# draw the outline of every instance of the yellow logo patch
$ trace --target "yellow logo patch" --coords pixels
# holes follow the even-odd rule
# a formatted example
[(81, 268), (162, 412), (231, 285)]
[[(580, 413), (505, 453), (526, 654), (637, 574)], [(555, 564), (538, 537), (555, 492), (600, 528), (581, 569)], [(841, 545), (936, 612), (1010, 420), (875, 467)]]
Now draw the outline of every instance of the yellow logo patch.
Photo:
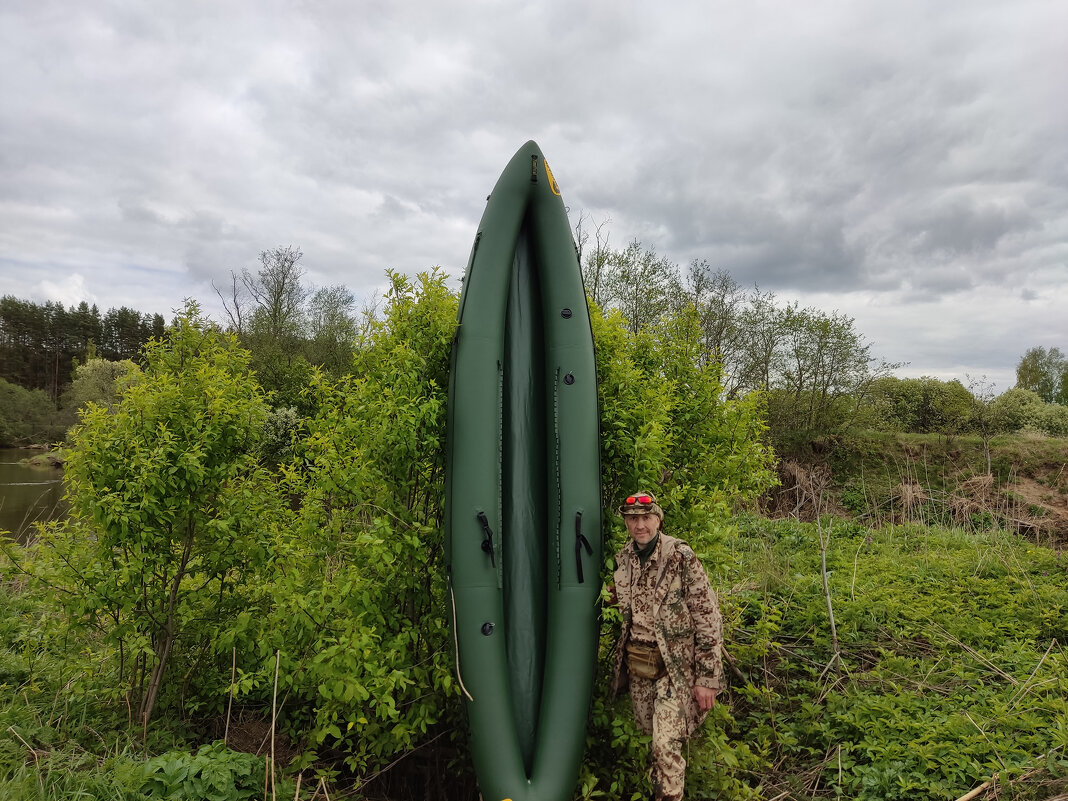
[(555, 195), (559, 196), (561, 195), (559, 187), (548, 164), (547, 160), (543, 160), (547, 176), (551, 190)]

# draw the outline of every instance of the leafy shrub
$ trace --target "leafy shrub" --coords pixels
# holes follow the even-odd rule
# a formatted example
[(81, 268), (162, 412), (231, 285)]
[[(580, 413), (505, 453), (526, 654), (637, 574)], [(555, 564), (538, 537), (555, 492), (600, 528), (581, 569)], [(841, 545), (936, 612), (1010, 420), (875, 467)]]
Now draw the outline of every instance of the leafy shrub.
[(270, 410), (264, 423), (259, 446), (261, 457), (266, 464), (275, 465), (293, 460), (295, 456), (294, 443), (298, 438), (303, 422), (296, 409), (292, 407), (278, 407)]
[(279, 690), (286, 698), (282, 721), (294, 739), (306, 746), (305, 763), (321, 753), (337, 756), (355, 775), (366, 775), (433, 738), (445, 716), (459, 717), (459, 701), (452, 675), (451, 640), (443, 564), (442, 510), (446, 397), (450, 347), (456, 324), (456, 296), (445, 288), (445, 275), (438, 271), (418, 276), (417, 283), (393, 273), (386, 307), (357, 351), (352, 375), (335, 379), (316, 374), (307, 392), (316, 415), (300, 423), (291, 461), (283, 465), (282, 491), (300, 501), (287, 516), (274, 545), (275, 566), (247, 610), (237, 615), (219, 638), (219, 651), (235, 649), (241, 674), (235, 687), (239, 702), (258, 706), (271, 700), (276, 653), (279, 661)]
[(137, 718), (147, 727), (159, 694), (172, 690), (168, 703), (178, 699), (166, 680), (168, 666), (175, 657), (187, 660), (184, 691), (196, 698), (203, 674), (196, 669), (211, 651), (220, 623), (245, 604), (241, 592), (265, 561), (270, 530), (267, 514), (275, 499), (254, 457), (257, 438), (267, 411), (262, 394), (247, 370), (248, 356), (233, 339), (209, 327), (191, 302), (164, 339), (146, 345), (147, 368), (111, 408), (90, 404), (72, 433), (66, 472), (71, 519), (50, 526), (41, 537), (30, 569), (51, 591), (64, 614), (58, 634), (63, 639), (74, 629), (93, 635), (87, 642), (91, 663), (72, 687), (76, 691), (114, 696), (137, 708)]
[[(602, 439), (602, 480), (606, 550), (612, 553), (627, 540), (621, 518), (611, 513), (624, 493), (643, 488), (655, 492), (666, 510), (665, 529), (691, 543), (711, 574), (722, 581), (734, 566), (729, 544), (734, 531), (733, 511), (750, 506), (773, 483), (772, 454), (764, 441), (763, 398), (755, 393), (742, 400), (726, 400), (720, 367), (701, 360), (702, 332), (693, 310), (684, 308), (634, 333), (617, 311), (605, 316), (594, 306), (591, 313), (596, 348)], [(619, 632), (619, 611), (605, 607), (598, 675), (582, 779), (588, 795), (604, 794), (608, 799), (648, 797), (647, 763), (649, 738), (637, 730), (628, 696), (608, 701), (613, 648)], [(719, 707), (716, 723), (706, 724), (707, 733), (690, 741), (695, 792), (719, 793), (718, 797), (736, 799), (756, 798), (746, 776), (764, 764), (732, 726), (727, 707)], [(603, 578), (610, 582), (613, 566), (610, 559)]]
[(1061, 404), (1047, 404), (1039, 416), (1039, 424), (1044, 432), (1052, 437), (1068, 438), (1068, 406)]
[[(267, 761), (262, 757), (228, 750), (220, 741), (202, 746), (194, 754), (187, 751), (171, 751), (149, 759), (141, 767), (142, 783), (139, 791), (149, 798), (169, 798), (198, 799), (204, 801), (243, 801), (262, 798)], [(283, 782), (281, 797), (288, 798), (294, 791), (291, 782)], [(275, 791), (279, 789), (276, 781)]]
[(71, 385), (63, 399), (66, 407), (74, 411), (81, 409), (90, 403), (109, 408), (116, 403), (125, 384), (135, 380), (141, 372), (140, 368), (133, 360), (111, 361), (101, 358), (92, 358), (84, 363), (75, 366)]
[(0, 446), (53, 442), (61, 440), (66, 426), (58, 418), (54, 404), (43, 390), (30, 390), (0, 378)]
[(875, 427), (881, 430), (917, 433), (927, 433), (931, 432), (952, 433), (959, 431), (969, 416), (972, 398), (970, 392), (958, 381), (944, 381), (928, 376), (917, 378), (901, 378), (885, 376), (873, 381), (868, 398), (864, 401), (877, 411)]
[(1027, 426), (1041, 427), (1041, 419), (1046, 403), (1034, 392), (1023, 389), (1011, 389), (994, 399), (991, 405), (991, 409), (999, 423), (1001, 430), (1015, 432)]
[(854, 483), (850, 483), (842, 489), (839, 495), (839, 501), (846, 510), (856, 515), (861, 515), (869, 512), (869, 500), (867, 491), (863, 484)]

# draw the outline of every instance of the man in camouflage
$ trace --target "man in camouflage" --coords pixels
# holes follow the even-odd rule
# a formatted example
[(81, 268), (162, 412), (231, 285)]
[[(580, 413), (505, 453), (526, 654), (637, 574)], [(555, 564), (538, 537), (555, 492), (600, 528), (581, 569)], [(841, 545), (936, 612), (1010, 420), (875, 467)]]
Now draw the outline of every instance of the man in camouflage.
[(722, 620), (716, 597), (698, 557), (687, 543), (661, 532), (664, 513), (651, 493), (639, 492), (627, 497), (618, 510), (624, 518), (631, 540), (616, 556), (614, 587), (616, 602), (622, 613), (622, 633), (616, 650), (613, 695), (629, 687), (636, 721), (643, 732), (651, 735), (651, 776), (657, 801), (681, 801), (683, 794), (686, 761), (683, 754), (685, 743), (707, 715), (722, 687)]

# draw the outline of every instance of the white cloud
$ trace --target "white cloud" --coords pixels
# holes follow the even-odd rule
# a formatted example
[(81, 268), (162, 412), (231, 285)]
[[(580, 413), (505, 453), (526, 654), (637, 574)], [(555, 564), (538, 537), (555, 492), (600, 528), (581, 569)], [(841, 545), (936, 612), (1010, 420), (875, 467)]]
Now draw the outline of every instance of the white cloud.
[(97, 303), (97, 296), (86, 287), (85, 277), (78, 273), (74, 273), (59, 281), (47, 280), (41, 281), (37, 288), (37, 294), (45, 301), (59, 302), (66, 307), (77, 306), (83, 301), (91, 305)]

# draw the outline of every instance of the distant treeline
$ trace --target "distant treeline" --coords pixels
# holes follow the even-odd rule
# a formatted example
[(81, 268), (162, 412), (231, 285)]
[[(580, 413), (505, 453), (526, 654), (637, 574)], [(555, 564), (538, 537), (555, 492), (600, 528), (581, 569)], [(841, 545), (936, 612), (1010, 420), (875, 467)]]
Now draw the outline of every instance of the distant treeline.
[[(716, 369), (726, 399), (760, 397), (770, 440), (781, 450), (852, 430), (991, 435), (1028, 429), (1051, 436), (1068, 436), (1068, 360), (1058, 348), (1031, 347), (1018, 362), (1016, 387), (998, 396), (984, 377), (967, 377), (967, 382), (893, 376), (901, 366), (874, 357), (873, 348), (847, 314), (802, 307), (759, 289), (742, 287), (730, 274), (697, 259), (684, 269), (634, 240), (622, 249), (609, 248), (604, 226), (584, 231), (581, 222), (575, 233), (586, 287), (597, 314), (618, 315), (628, 333), (652, 350), (662, 345), (686, 353), (697, 367)], [(357, 312), (352, 294), (345, 286), (313, 287), (306, 282), (301, 249), (289, 246), (261, 252), (258, 269), (231, 272), (229, 284), (216, 289), (227, 317), (222, 324), (252, 356), (248, 366), (276, 409), (289, 409), (303, 417), (314, 413), (307, 390), (316, 371), (337, 378), (352, 372), (354, 359), (381, 323), (375, 304)], [(0, 442), (49, 441), (74, 420), (77, 407), (101, 392), (87, 372), (80, 384), (76, 366), (97, 359), (138, 361), (144, 344), (165, 334), (164, 319), (123, 307), (103, 314), (86, 303), (67, 309), (55, 302), (38, 304), (8, 296), (0, 299), (0, 416)]]
[(0, 300), (0, 378), (29, 390), (42, 390), (58, 406), (64, 388), (70, 385), (75, 364), (97, 356), (114, 362), (136, 358), (150, 337), (161, 337), (165, 330), (165, 320), (160, 314), (148, 315), (126, 307), (111, 309), (102, 315), (97, 306), (82, 302), (76, 307), (65, 308), (61, 303), (49, 301), (41, 304), (4, 295)]
[[(583, 229), (584, 219), (576, 230), (587, 291), (600, 309), (621, 315), (634, 336), (669, 336), (682, 348), (686, 338), (696, 336), (695, 357), (700, 363), (720, 365), (724, 393), (733, 398), (759, 392), (764, 397), (770, 438), (782, 450), (853, 429), (926, 433), (991, 435), (1029, 429), (1048, 436), (1068, 437), (1068, 361), (1058, 348), (1033, 347), (1019, 360), (1016, 386), (998, 396), (984, 376), (966, 377), (967, 381), (896, 377), (893, 373), (905, 365), (885, 362), (873, 355), (873, 348), (848, 315), (781, 301), (772, 293), (741, 286), (729, 273), (696, 259), (684, 269), (633, 240), (624, 248), (610, 248), (604, 226)], [(692, 323), (688, 328), (679, 322), (688, 316)]]

